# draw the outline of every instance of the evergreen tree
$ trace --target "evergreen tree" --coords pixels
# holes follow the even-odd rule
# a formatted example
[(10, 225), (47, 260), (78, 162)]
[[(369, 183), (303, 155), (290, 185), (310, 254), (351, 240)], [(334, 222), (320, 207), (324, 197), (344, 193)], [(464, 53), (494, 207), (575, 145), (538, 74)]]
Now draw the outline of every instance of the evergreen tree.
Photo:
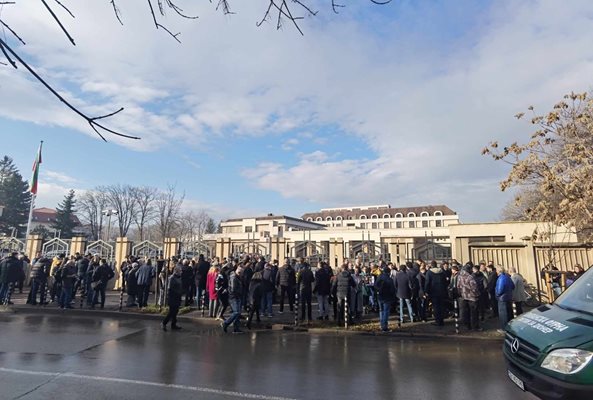
[(40, 235), (44, 240), (50, 237), (52, 234), (46, 226), (42, 225), (39, 225), (30, 231), (31, 236), (32, 235)]
[(68, 194), (66, 194), (63, 200), (56, 209), (57, 214), (55, 223), (52, 226), (52, 228), (60, 231), (60, 237), (64, 239), (70, 239), (73, 235), (73, 230), (77, 225), (76, 221), (74, 217), (76, 200), (75, 199), (75, 190), (70, 190)]
[(0, 218), (0, 233), (10, 235), (14, 227), (17, 231), (17, 235), (22, 234), (26, 231), (26, 224), (28, 220), (28, 216), (31, 198), (28, 182), (24, 180), (10, 157), (4, 156), (0, 161), (0, 205), (4, 207), (2, 215)]
[(221, 234), (222, 232), (222, 221), (223, 220), (219, 221), (219, 224), (218, 222), (216, 233)]
[(213, 219), (211, 218), (209, 218), (206, 226), (205, 233), (209, 234), (214, 233), (216, 233), (217, 228), (215, 223)]

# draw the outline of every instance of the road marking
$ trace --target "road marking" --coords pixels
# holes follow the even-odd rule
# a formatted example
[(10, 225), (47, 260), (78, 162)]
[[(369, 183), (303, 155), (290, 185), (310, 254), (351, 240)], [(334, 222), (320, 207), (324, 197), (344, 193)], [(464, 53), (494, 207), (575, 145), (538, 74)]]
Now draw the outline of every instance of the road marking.
[(263, 400), (298, 400), (291, 398), (256, 394), (233, 391), (229, 391), (199, 386), (193, 386), (146, 381), (107, 377), (93, 376), (77, 374), (69, 372), (62, 373), (24, 370), (15, 369), (0, 367), (0, 372), (4, 372), (40, 376), (50, 376), (57, 379), (64, 378), (73, 378), (97, 381), (121, 383), (133, 384), (158, 387), (175, 389), (214, 394), (218, 395)]

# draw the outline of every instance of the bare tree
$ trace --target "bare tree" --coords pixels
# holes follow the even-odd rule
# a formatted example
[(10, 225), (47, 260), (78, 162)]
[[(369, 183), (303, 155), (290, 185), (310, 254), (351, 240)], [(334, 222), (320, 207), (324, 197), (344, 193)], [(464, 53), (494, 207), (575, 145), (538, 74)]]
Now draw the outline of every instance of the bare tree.
[(206, 231), (208, 221), (210, 218), (206, 212), (202, 210), (198, 212), (191, 210), (181, 214), (178, 232), (179, 237), (184, 241), (189, 242), (197, 240), (200, 241)]
[(144, 234), (146, 224), (153, 220), (156, 216), (156, 201), (158, 193), (157, 188), (144, 186), (145, 187), (137, 187), (133, 188), (133, 192), (136, 202), (136, 212), (134, 215), (134, 221), (138, 229), (139, 240), (143, 241), (145, 236)]
[(156, 200), (157, 220), (158, 230), (162, 240), (170, 236), (175, 230), (178, 227), (181, 207), (184, 199), (184, 193), (178, 196), (175, 185), (168, 185), (167, 190), (159, 194)]
[(503, 208), (501, 212), (500, 219), (503, 221), (532, 221), (531, 212), (538, 204), (540, 200), (540, 197), (536, 188), (530, 187), (522, 187), (518, 192), (515, 197), (508, 202)]
[(103, 216), (102, 211), (108, 206), (108, 199), (104, 192), (97, 189), (85, 192), (79, 197), (77, 207), (78, 205), (78, 213), (83, 223), (90, 227), (91, 237), (92, 240), (98, 240), (101, 236), (103, 225)]
[(109, 202), (109, 204), (117, 213), (117, 220), (120, 237), (125, 237), (134, 219), (137, 212), (137, 208), (136, 197), (134, 192), (134, 188), (129, 185), (121, 185), (110, 185), (102, 188), (105, 192)]

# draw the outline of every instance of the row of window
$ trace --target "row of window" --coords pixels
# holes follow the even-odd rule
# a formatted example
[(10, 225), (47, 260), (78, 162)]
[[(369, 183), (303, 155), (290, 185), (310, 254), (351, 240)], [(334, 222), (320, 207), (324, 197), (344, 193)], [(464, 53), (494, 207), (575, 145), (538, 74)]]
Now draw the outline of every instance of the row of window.
[[(417, 216), (413, 211), (407, 214), (407, 218), (413, 218)], [(428, 212), (422, 212), (419, 217), (428, 217), (430, 216)], [(404, 217), (402, 213), (396, 213), (393, 218), (402, 218)], [(443, 215), (441, 211), (435, 211), (433, 216), (441, 216)], [(372, 214), (370, 218), (373, 219), (379, 219), (378, 214)], [(323, 217), (316, 217), (315, 220), (316, 222), (323, 221)], [(391, 214), (383, 214), (383, 218), (391, 218)], [(360, 215), (359, 219), (364, 220), (362, 219), (367, 219), (367, 215)], [(325, 221), (331, 221), (334, 219), (330, 216), (325, 218)], [(342, 216), (337, 216), (335, 221), (339, 221), (343, 220)], [(306, 221), (312, 222), (313, 218), (309, 217)], [(353, 217), (352, 216), (348, 216), (347, 219), (352, 221)]]
[[(427, 220), (423, 221), (408, 221), (404, 223), (404, 221), (386, 222), (360, 223), (359, 227), (363, 229), (395, 229), (412, 228), (416, 228), (443, 227), (443, 220), (433, 220), (434, 224)], [(356, 223), (348, 223), (344, 226), (349, 227), (356, 227)], [(337, 223), (331, 226), (337, 227), (341, 227), (343, 223)]]

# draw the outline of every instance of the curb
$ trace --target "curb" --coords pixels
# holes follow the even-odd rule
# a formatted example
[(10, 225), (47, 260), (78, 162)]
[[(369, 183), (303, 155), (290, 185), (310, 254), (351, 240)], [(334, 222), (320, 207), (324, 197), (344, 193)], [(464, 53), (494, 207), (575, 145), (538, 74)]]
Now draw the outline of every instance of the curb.
[[(347, 330), (335, 328), (309, 328), (302, 326), (295, 326), (291, 324), (271, 324), (271, 327), (264, 328), (260, 331), (287, 331), (328, 335), (367, 336), (408, 338), (431, 339), (464, 340), (492, 341), (501, 342), (505, 339), (503, 336), (498, 337), (490, 336), (476, 336), (460, 334), (426, 333), (417, 332), (395, 331), (385, 333), (378, 331), (367, 331)], [(64, 310), (57, 308), (48, 308), (19, 305), (15, 307), (8, 307), (0, 308), (0, 313), (11, 314), (36, 314), (69, 315), (89, 317), (97, 316), (122, 319), (162, 320), (163, 316), (159, 314), (138, 313), (128, 311), (104, 310), (72, 309)], [(198, 317), (187, 315), (180, 315), (177, 320), (181, 321), (204, 324), (204, 325), (219, 326), (221, 322), (215, 319)]]

